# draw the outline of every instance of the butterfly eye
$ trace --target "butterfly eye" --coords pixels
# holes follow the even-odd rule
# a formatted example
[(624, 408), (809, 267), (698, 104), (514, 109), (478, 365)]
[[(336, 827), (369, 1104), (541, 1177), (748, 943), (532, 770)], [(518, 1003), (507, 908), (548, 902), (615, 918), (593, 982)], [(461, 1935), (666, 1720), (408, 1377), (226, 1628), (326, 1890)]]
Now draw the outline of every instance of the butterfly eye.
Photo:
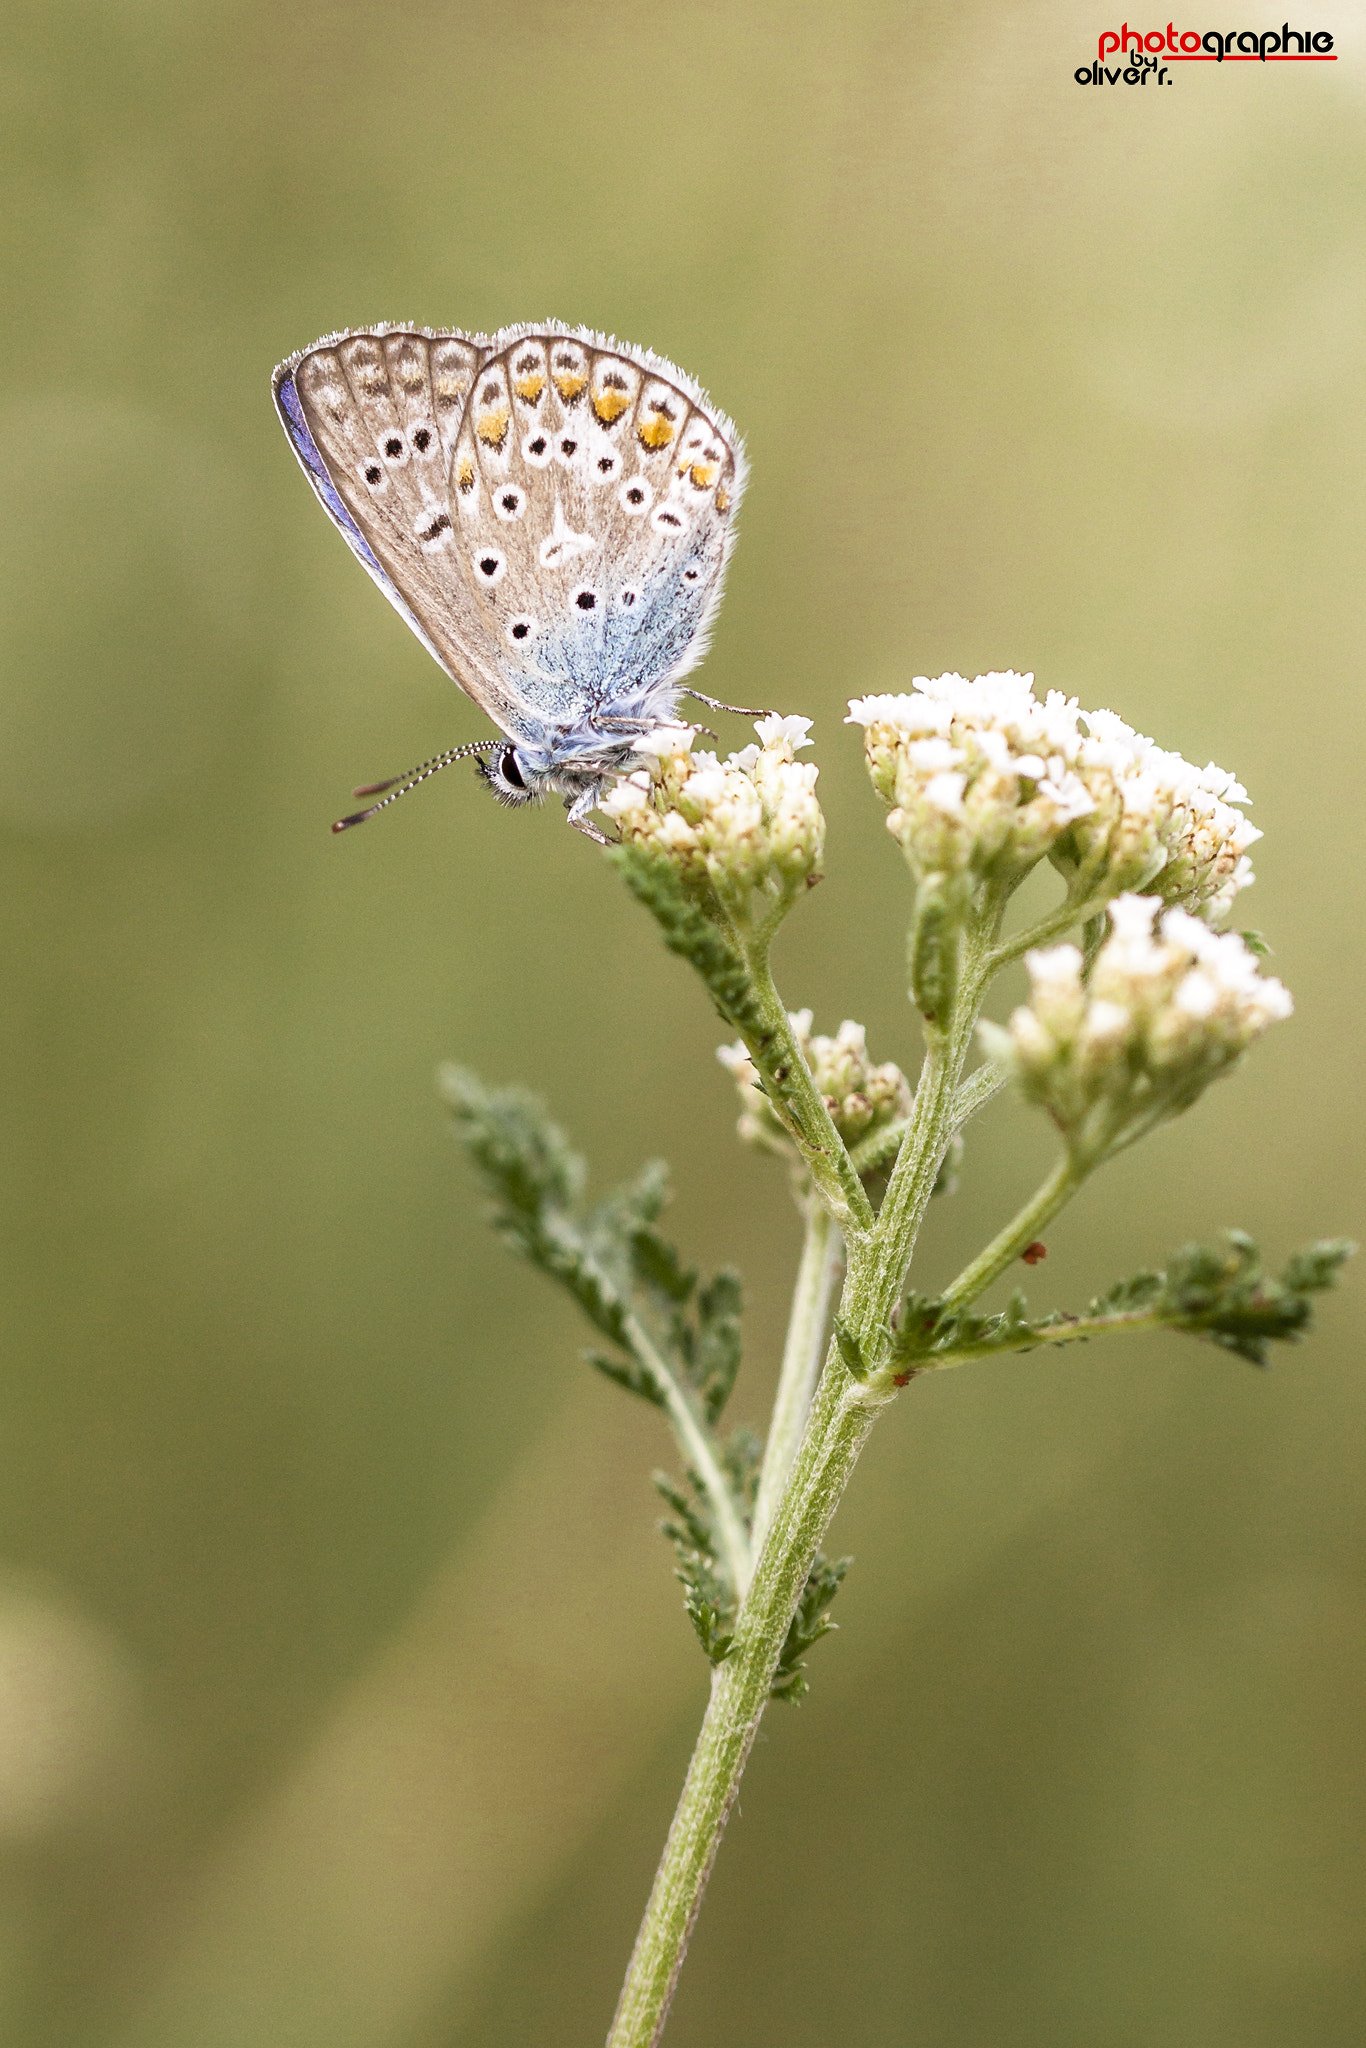
[(590, 587), (583, 587), (574, 593), (573, 602), (578, 609), (586, 613), (595, 610), (597, 603), (597, 595)]
[(522, 451), (523, 460), (530, 466), (537, 468), (545, 468), (551, 460), (551, 450), (547, 436), (542, 432), (534, 431), (523, 438)]
[(596, 465), (597, 470), (604, 480), (610, 480), (617, 472), (620, 466), (619, 459), (615, 454), (606, 454), (598, 458)]
[(684, 571), (684, 580), (690, 583), (694, 583), (699, 580), (700, 572), (694, 568), (689, 568)]
[(383, 471), (380, 465), (372, 462), (366, 465), (363, 470), (364, 478), (368, 485), (375, 486), (380, 484), (383, 478)]
[(478, 771), (488, 783), (501, 802), (508, 805), (518, 805), (530, 802), (540, 793), (534, 778), (530, 781), (524, 771), (515, 745), (510, 742), (497, 749), (485, 764), (482, 760), (476, 763)]
[(403, 456), (405, 452), (404, 441), (400, 435), (395, 434), (387, 437), (383, 444), (383, 452), (390, 460), (397, 460)]
[(656, 530), (666, 533), (682, 533), (686, 528), (686, 521), (678, 512), (666, 505), (658, 508), (653, 515), (651, 523)]
[(520, 518), (525, 506), (525, 500), (522, 492), (513, 486), (494, 492), (494, 509), (498, 518), (505, 523)]
[(636, 587), (628, 585), (623, 587), (619, 593), (618, 601), (624, 607), (628, 608), (634, 606), (638, 599), (639, 593)]
[(478, 553), (474, 558), (476, 573), (480, 582), (490, 588), (500, 581), (506, 570), (506, 558), (500, 551), (487, 549)]
[(413, 444), (419, 453), (425, 453), (431, 442), (431, 431), (424, 426), (415, 431), (413, 438)]
[(653, 498), (652, 488), (643, 477), (636, 477), (624, 484), (619, 493), (619, 500), (628, 516), (639, 516), (648, 510)]
[(521, 644), (534, 637), (536, 628), (534, 619), (524, 615), (513, 619), (507, 629), (507, 638), (515, 643)]

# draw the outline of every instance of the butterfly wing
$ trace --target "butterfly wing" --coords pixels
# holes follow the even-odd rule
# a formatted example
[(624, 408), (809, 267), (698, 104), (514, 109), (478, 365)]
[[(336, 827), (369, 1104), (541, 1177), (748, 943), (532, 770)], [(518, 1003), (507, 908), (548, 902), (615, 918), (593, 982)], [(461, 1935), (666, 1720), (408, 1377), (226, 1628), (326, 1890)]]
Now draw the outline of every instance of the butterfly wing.
[(443, 668), (507, 732), (538, 747), (549, 764), (602, 747), (594, 716), (648, 720), (672, 715), (676, 682), (700, 659), (720, 593), (746, 470), (734, 427), (683, 372), (659, 357), (586, 330), (545, 323), (485, 337), (384, 325), (326, 337), (276, 369), (273, 388), (281, 420), (314, 491), (358, 558)]
[(451, 463), (468, 395), (487, 346), (485, 338), (404, 327), (380, 327), (328, 336), (280, 365), (273, 378), (275, 401), (286, 432), (314, 492), (365, 568), (446, 672), (505, 730), (517, 734), (537, 725), (535, 709), (519, 700), (488, 655), (483, 606), (467, 575), (453, 565), (456, 531), (450, 485)]
[(544, 324), (498, 334), (482, 361), (455, 443), (452, 478), (460, 560), (486, 605), (487, 625), (515, 691), (536, 701), (558, 726), (572, 725), (598, 711), (621, 717), (669, 715), (674, 685), (700, 659), (717, 603), (746, 472), (737, 431), (685, 374), (663, 359), (587, 330)]

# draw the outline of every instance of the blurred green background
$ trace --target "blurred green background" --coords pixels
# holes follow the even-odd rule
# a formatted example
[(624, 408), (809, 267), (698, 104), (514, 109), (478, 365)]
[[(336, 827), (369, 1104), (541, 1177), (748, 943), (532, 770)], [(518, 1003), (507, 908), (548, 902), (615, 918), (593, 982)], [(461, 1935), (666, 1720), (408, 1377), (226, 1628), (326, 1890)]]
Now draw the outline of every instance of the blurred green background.
[[(898, 967), (906, 886), (841, 705), (921, 673), (1017, 666), (1245, 778), (1266, 836), (1250, 909), (1299, 1005), (1232, 1085), (1112, 1169), (1054, 1229), (1033, 1297), (1067, 1304), (1225, 1222), (1255, 1231), (1271, 1255), (1363, 1223), (1359, 1204), (1365, 37), (1342, 8), (1336, 65), (1185, 67), (1168, 88), (1079, 88), (1104, 18), (1075, 4), (396, 5), (13, 1), (0, 54), (5, 454), (0, 582), (5, 1371), (0, 1380), (0, 2037), (28, 2048), (502, 2048), (601, 2039), (705, 1695), (646, 1476), (669, 1452), (655, 1424), (581, 1364), (572, 1312), (491, 1243), (431, 1085), (442, 1056), (541, 1088), (607, 1177), (663, 1152), (676, 1168), (675, 1231), (692, 1258), (743, 1264), (751, 1303), (739, 1411), (758, 1416), (771, 1383), (797, 1238), (780, 1175), (738, 1151), (714, 1017), (592, 848), (552, 810), (506, 816), (460, 771), (345, 841), (326, 832), (351, 787), (486, 729), (356, 568), (301, 479), (268, 402), (271, 365), (326, 330), (393, 317), (477, 329), (554, 314), (652, 345), (694, 372), (747, 433), (754, 473), (706, 689), (813, 715), (830, 833), (828, 879), (787, 928), (778, 965), (788, 1001), (865, 1020), (877, 1057), (916, 1058)], [(804, 1708), (772, 1712), (746, 1778), (670, 2026), (670, 2047), (1356, 2048), (1366, 1990), (1366, 1503), (1360, 1483), (1365, 1405), (1351, 1272), (1314, 1342), (1265, 1375), (1175, 1338), (979, 1367), (916, 1388), (878, 1431), (834, 1534), (857, 1558)], [(1050, 1155), (1035, 1120), (1000, 1104), (974, 1129), (962, 1189), (926, 1230), (921, 1285), (943, 1281), (1026, 1192)]]

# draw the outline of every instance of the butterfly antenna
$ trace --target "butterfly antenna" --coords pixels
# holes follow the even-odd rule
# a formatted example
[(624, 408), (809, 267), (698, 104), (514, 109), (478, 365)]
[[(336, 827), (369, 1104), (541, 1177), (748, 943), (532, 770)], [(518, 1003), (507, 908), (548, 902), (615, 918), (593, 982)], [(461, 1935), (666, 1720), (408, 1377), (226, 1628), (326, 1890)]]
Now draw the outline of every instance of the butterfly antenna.
[(461, 759), (488, 752), (499, 743), (495, 740), (485, 740), (450, 749), (397, 777), (355, 788), (352, 794), (357, 798), (376, 796), (381, 799), (359, 811), (335, 821), (331, 829), (335, 833), (359, 824), (390, 805), (444, 768)]

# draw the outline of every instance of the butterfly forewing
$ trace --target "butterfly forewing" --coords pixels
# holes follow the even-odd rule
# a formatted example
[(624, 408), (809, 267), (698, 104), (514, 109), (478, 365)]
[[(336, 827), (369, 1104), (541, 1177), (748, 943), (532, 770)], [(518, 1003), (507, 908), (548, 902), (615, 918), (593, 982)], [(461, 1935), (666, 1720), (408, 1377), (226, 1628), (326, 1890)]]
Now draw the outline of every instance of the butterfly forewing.
[(466, 576), (453, 566), (457, 526), (451, 501), (450, 468), (469, 392), (485, 347), (481, 337), (428, 334), (416, 329), (376, 329), (328, 338), (277, 372), (277, 400), (290, 437), (323, 503), (390, 598), (448, 673), (507, 731), (522, 730), (524, 708), (488, 656), (481, 608)]

